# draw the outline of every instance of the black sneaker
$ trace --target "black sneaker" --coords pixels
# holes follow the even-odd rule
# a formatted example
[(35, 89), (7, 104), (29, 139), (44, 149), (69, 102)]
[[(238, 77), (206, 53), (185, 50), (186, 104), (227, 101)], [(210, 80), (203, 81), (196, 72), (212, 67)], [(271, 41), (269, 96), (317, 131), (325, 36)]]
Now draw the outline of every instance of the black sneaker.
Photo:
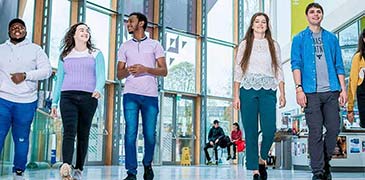
[(258, 174), (254, 174), (253, 176), (253, 180), (261, 180), (260, 175)]
[(153, 180), (154, 176), (153, 169), (152, 171), (152, 167), (151, 165), (149, 166), (145, 166), (144, 169), (144, 174), (143, 176), (144, 180)]
[(24, 172), (20, 170), (16, 170), (13, 176), (13, 180), (25, 180), (24, 176)]
[(324, 177), (322, 173), (316, 173), (318, 174), (314, 174), (312, 177), (312, 180), (324, 180)]
[(267, 170), (265, 169), (267, 169), (265, 165), (263, 164), (259, 164), (259, 171), (261, 179), (262, 180), (267, 180)]
[(228, 155), (227, 160), (227, 161), (231, 159), (231, 155)]
[(131, 174), (127, 174), (129, 175), (123, 180), (137, 180), (137, 179), (136, 175)]
[(235, 160), (236, 158), (236, 156), (233, 156), (232, 160)]
[(324, 170), (323, 179), (328, 180), (332, 180), (331, 170), (331, 166), (330, 166), (329, 162), (326, 162), (324, 168)]

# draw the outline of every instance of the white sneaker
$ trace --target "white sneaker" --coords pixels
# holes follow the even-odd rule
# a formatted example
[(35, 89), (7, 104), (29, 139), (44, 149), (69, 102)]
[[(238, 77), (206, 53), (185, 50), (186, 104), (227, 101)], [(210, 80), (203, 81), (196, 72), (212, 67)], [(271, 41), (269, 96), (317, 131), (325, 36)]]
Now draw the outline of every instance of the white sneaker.
[(82, 178), (82, 171), (79, 169), (75, 169), (73, 173), (73, 180), (81, 180)]
[(64, 163), (60, 168), (60, 175), (62, 179), (63, 180), (71, 180), (72, 178), (71, 174), (72, 168), (71, 170), (71, 165), (70, 165), (66, 163)]
[(13, 175), (13, 180), (25, 180), (24, 176), (24, 172), (20, 171), (16, 171)]

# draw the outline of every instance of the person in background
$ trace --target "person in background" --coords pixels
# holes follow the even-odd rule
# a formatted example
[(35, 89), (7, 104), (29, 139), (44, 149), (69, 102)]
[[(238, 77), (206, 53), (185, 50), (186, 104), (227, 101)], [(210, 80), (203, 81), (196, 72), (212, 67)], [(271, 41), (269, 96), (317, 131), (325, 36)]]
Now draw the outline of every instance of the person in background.
[[(231, 145), (233, 149), (233, 158), (232, 158), (233, 160), (236, 159), (237, 145), (241, 140), (242, 142), (242, 131), (241, 131), (238, 123), (237, 122), (233, 123), (233, 130), (231, 132), (231, 141), (228, 146), (228, 148), (230, 148)], [(230, 149), (228, 152), (228, 155), (227, 160), (231, 159)]]
[(211, 165), (212, 164), (211, 159), (209, 155), (208, 150), (209, 148), (213, 148), (215, 155), (216, 164), (218, 165), (218, 156), (217, 147), (218, 149), (220, 139), (224, 137), (225, 135), (223, 130), (220, 126), (219, 128), (219, 122), (218, 120), (214, 120), (213, 123), (213, 125), (210, 130), (208, 136), (208, 144), (207, 142), (204, 148), (205, 155), (208, 162), (207, 161), (207, 165)]
[(356, 96), (359, 113), (360, 123), (360, 127), (365, 128), (365, 83), (363, 83), (365, 72), (365, 29), (363, 29), (362, 33), (359, 35), (358, 46), (357, 50), (354, 56), (353, 56), (350, 74), (348, 90), (348, 101), (347, 112), (348, 112), (347, 116), (350, 123), (353, 123), (354, 119), (354, 111), (353, 113), (354, 102), (355, 96)]

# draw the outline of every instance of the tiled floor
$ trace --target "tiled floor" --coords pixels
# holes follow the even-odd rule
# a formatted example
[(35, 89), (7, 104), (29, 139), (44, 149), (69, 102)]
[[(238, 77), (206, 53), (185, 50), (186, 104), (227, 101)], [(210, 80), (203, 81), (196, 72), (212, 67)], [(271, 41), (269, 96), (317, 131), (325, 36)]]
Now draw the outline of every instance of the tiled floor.
[[(238, 167), (237, 165), (224, 165), (220, 166), (191, 166), (187, 167), (177, 166), (154, 166), (155, 176), (155, 180), (247, 180), (252, 179), (251, 172), (246, 170), (242, 167)], [(89, 166), (84, 168), (84, 180), (120, 180), (124, 178), (126, 174), (123, 166)], [(295, 170), (297, 171), (285, 170), (275, 170), (269, 169), (269, 180), (311, 180), (311, 173), (308, 171), (303, 171)], [(48, 170), (26, 171), (26, 179), (33, 180), (60, 180), (59, 174), (57, 169), (50, 169)], [(333, 180), (365, 180), (365, 172), (347, 173), (339, 173), (337, 172), (333, 174)], [(138, 180), (143, 180), (143, 167), (139, 167)], [(0, 180), (12, 180), (12, 176), (0, 176)]]

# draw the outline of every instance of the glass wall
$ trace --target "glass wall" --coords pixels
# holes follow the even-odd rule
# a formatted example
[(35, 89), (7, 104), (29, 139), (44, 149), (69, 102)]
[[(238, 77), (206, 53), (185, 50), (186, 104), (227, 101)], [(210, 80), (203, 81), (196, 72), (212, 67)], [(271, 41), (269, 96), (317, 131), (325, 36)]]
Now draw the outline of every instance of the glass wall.
[(338, 33), (340, 46), (349, 46), (354, 45), (356, 46), (358, 42), (359, 29), (358, 22), (355, 22), (344, 29)]
[(27, 38), (31, 40), (33, 39), (33, 30), (34, 18), (34, 14), (35, 0), (20, 0), (19, 3), (19, 18), (23, 19), (24, 23), (25, 22), (27, 30)]
[(89, 3), (92, 3), (97, 5), (100, 6), (110, 9), (111, 9), (111, 6), (112, 0), (88, 0)]
[(205, 124), (206, 132), (206, 136), (208, 139), (208, 133), (214, 120), (220, 120), (220, 125), (224, 130), (226, 135), (230, 135), (231, 127), (233, 121), (233, 110), (231, 107), (233, 80), (234, 48), (236, 45), (233, 38), (234, 36), (234, 18), (239, 18), (233, 16), (234, 8), (234, 0), (208, 0), (206, 5), (207, 13), (207, 34), (208, 38), (207, 43), (207, 63), (206, 61), (207, 69), (207, 94), (209, 97), (207, 100), (207, 119)]
[(167, 1), (163, 1), (165, 2), (164, 7), (165, 13), (164, 17), (165, 25), (168, 27), (185, 31), (190, 32), (195, 32), (196, 30), (196, 0), (181, 0), (175, 1), (169, 0)]
[(260, 2), (259, 0), (253, 1), (255, 0), (244, 0), (244, 27), (245, 31), (243, 32), (246, 32), (248, 27), (249, 27), (251, 18), (253, 14), (260, 11)]
[[(64, 0), (61, 0), (57, 1), (53, 1), (52, 4), (52, 8), (50, 32), (49, 57), (51, 64), (53, 68), (57, 68), (59, 59), (60, 53), (61, 42), (64, 37), (70, 26), (70, 1)], [(63, 17), (64, 18), (59, 18), (59, 17)]]
[(168, 69), (168, 76), (164, 80), (164, 89), (169, 90), (175, 91), (192, 93), (196, 93), (196, 84), (195, 80), (196, 80), (195, 74), (196, 68), (196, 39), (193, 37), (187, 35), (176, 33), (172, 31), (167, 31), (165, 35), (166, 35), (165, 52), (166, 50), (166, 58)]
[(233, 42), (233, 26), (234, 28), (233, 21), (233, 0), (208, 0), (207, 3), (207, 31), (208, 37), (209, 37), (229, 42)]
[(105, 14), (96, 10), (87, 7), (86, 12), (86, 23), (89, 27), (91, 36), (90, 36), (92, 41), (99, 50), (103, 53), (105, 61), (106, 73), (106, 77), (108, 77), (108, 71), (109, 65), (108, 67), (109, 57), (109, 53), (110, 47), (109, 49), (110, 38), (108, 38), (108, 37), (110, 33), (110, 24), (111, 18), (109, 14)]
[(349, 47), (351, 48), (343, 48), (341, 49), (342, 55), (345, 71), (345, 77), (347, 78), (349, 77), (351, 68), (352, 60), (353, 57), (355, 52), (356, 52), (357, 48), (353, 47)]
[(359, 34), (359, 24), (356, 20), (356, 22), (348, 26), (342, 30), (337, 33), (339, 39), (339, 43), (341, 47), (342, 55), (344, 63), (345, 71), (345, 77), (349, 77), (350, 70), (351, 68), (351, 64), (353, 56), (357, 49), (357, 46)]
[(207, 91), (208, 95), (223, 97), (230, 98), (232, 97), (233, 67), (233, 48), (231, 47), (218, 44), (210, 42), (208, 42), (207, 47)]
[(206, 133), (208, 136), (209, 131), (213, 125), (213, 120), (217, 120), (221, 123), (219, 123), (220, 127), (224, 130), (225, 135), (229, 135), (230, 136), (231, 129), (231, 125), (233, 121), (233, 115), (232, 110), (233, 112), (232, 106), (232, 102), (229, 100), (220, 100), (209, 98), (207, 102), (207, 116)]
[(174, 149), (176, 149), (176, 144), (173, 143), (173, 139), (175, 131), (174, 130), (173, 124), (174, 112), (174, 99), (171, 97), (164, 97), (162, 102), (162, 109), (163, 109), (161, 117), (161, 129), (162, 149), (161, 149), (163, 156), (161, 157), (163, 162), (169, 162), (173, 161), (174, 153)]
[[(117, 15), (114, 8), (112, 10), (112, 4), (114, 0), (94, 0), (92, 1), (87, 1), (86, 5), (85, 18), (85, 23), (89, 26), (90, 30), (90, 35), (92, 43), (101, 51), (104, 57), (105, 63), (105, 71), (107, 79), (109, 79), (108, 75), (109, 73), (109, 64), (116, 59), (110, 59), (111, 55), (110, 43), (113, 38), (112, 32), (116, 32), (112, 29), (112, 17)], [(106, 118), (106, 115), (109, 108), (115, 108), (112, 106), (108, 106), (109, 97), (114, 95), (109, 93), (107, 86), (111, 86), (106, 84), (103, 96), (99, 99), (98, 103), (98, 107), (93, 119), (90, 132), (89, 148), (88, 151), (89, 153), (87, 161), (91, 164), (103, 165), (105, 162), (106, 150), (112, 147), (105, 148), (106, 138), (110, 136), (109, 131), (114, 131), (107, 128), (106, 125), (108, 121)], [(110, 80), (114, 80), (114, 76), (113, 78)]]
[[(127, 15), (128, 15), (133, 12), (140, 12), (146, 15), (148, 19), (148, 21), (153, 22), (153, 0), (124, 0), (124, 14)], [(157, 21), (156, 23), (158, 23)]]

